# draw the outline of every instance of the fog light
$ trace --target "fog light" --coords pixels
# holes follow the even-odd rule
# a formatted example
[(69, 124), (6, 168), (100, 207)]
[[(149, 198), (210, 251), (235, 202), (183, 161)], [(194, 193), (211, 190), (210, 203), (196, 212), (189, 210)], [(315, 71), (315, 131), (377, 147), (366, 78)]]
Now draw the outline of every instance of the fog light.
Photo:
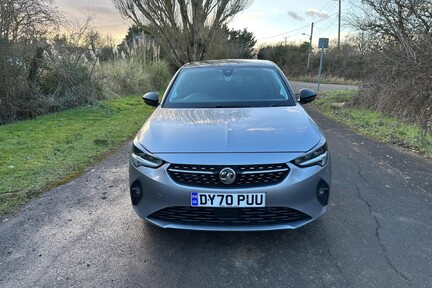
[(325, 181), (321, 180), (320, 180), (317, 186), (316, 196), (318, 200), (322, 206), (326, 206), (328, 204), (329, 192), (329, 187), (327, 183)]
[(139, 181), (135, 181), (132, 185), (130, 189), (130, 192), (132, 204), (133, 205), (135, 206), (139, 204), (139, 203), (142, 199), (143, 195), (141, 183)]

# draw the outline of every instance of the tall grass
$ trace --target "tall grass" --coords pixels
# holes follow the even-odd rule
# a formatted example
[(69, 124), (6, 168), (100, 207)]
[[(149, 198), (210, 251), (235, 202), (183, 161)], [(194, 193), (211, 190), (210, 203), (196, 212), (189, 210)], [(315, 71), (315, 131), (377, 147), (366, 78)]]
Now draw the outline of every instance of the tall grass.
[(166, 86), (171, 76), (166, 63), (162, 61), (153, 62), (145, 65), (141, 63), (131, 60), (117, 60), (104, 63), (101, 64), (96, 73), (96, 77), (100, 79), (99, 85), (106, 96), (114, 97), (123, 95), (143, 93), (153, 91), (163, 90)]
[(113, 60), (101, 63), (96, 70), (96, 77), (100, 80), (100, 84), (104, 92), (108, 95), (115, 96), (133, 94), (162, 90), (166, 87), (171, 76), (168, 66), (164, 61), (160, 61), (159, 57), (160, 49), (155, 43), (153, 39), (150, 39), (144, 36), (137, 39), (132, 39), (129, 43), (125, 41), (121, 46), (121, 52), (116, 47), (113, 51)]

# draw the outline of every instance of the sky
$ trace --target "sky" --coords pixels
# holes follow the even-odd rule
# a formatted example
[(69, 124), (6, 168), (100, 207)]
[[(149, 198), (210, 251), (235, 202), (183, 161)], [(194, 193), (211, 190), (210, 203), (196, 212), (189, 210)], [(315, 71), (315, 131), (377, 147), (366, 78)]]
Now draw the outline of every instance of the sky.
[[(286, 42), (302, 43), (309, 40), (311, 22), (314, 22), (313, 45), (317, 45), (319, 37), (332, 38), (337, 38), (338, 12), (338, 0), (254, 0), (251, 6), (237, 15), (228, 26), (235, 29), (241, 29), (245, 28), (254, 33), (255, 37), (258, 41), (257, 46), (268, 44)], [(119, 13), (115, 11), (114, 6), (111, 0), (57, 0), (57, 5), (64, 13), (68, 19), (81, 19), (85, 17), (90, 10), (93, 13), (97, 13), (94, 23), (96, 30), (104, 34), (109, 34), (120, 41), (124, 36), (130, 23), (128, 20), (124, 20)], [(350, 4), (349, 0), (342, 0), (342, 18), (346, 15)], [(350, 31), (346, 26), (342, 25), (342, 38)], [(304, 33), (308, 35), (301, 35)]]

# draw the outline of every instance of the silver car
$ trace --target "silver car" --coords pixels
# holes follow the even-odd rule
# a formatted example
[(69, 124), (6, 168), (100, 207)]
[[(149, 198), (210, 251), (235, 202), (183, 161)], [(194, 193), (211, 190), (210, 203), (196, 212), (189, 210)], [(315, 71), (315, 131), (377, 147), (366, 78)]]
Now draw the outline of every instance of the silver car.
[(225, 231), (248, 231), (294, 229), (315, 220), (325, 212), (328, 202), (331, 178), (329, 154), (325, 137), (300, 104), (312, 101), (317, 96), (313, 90), (301, 89), (297, 100), (293, 89), (279, 68), (273, 62), (254, 60), (222, 60), (186, 64), (176, 73), (159, 103), (159, 93), (151, 92), (143, 96), (146, 104), (157, 107), (153, 114), (143, 125), (133, 142), (129, 170), (130, 192), (133, 208), (139, 216), (156, 225), (165, 228)]

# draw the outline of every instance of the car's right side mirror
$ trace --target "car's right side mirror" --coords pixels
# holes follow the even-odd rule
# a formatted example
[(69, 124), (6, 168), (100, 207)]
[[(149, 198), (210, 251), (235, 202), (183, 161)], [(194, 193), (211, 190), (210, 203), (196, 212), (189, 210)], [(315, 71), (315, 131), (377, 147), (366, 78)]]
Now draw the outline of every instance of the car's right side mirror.
[(317, 94), (314, 90), (306, 89), (300, 89), (299, 93), (299, 97), (298, 101), (302, 104), (305, 104), (311, 102), (316, 99)]
[(155, 92), (147, 92), (143, 97), (144, 103), (150, 106), (157, 107), (159, 104), (159, 93)]

